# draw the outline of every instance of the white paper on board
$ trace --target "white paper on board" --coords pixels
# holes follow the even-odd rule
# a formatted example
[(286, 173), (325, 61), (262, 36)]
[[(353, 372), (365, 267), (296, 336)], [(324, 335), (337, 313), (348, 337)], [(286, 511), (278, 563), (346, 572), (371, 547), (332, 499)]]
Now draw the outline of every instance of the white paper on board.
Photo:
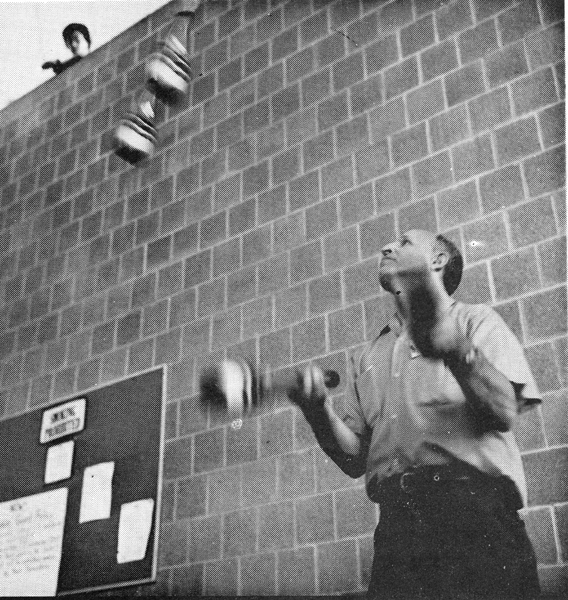
[(67, 487), (0, 503), (0, 596), (55, 596), (57, 591), (68, 493)]
[(44, 483), (48, 484), (67, 479), (71, 477), (74, 449), (74, 441), (71, 440), (48, 448), (46, 458)]
[(83, 482), (80, 508), (79, 523), (82, 523), (95, 520), (109, 519), (111, 511), (112, 489), (112, 481), (115, 463), (113, 462), (101, 463), (85, 468), (83, 476)]
[(146, 553), (153, 520), (154, 499), (144, 499), (124, 504), (121, 507), (119, 525), (117, 560), (118, 563), (123, 563), (140, 560), (144, 559)]

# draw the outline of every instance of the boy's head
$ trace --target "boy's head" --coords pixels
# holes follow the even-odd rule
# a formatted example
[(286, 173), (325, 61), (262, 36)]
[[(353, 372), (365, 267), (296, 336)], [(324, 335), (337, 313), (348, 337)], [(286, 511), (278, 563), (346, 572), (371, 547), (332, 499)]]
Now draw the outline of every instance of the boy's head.
[(65, 44), (72, 52), (76, 56), (85, 56), (90, 51), (91, 40), (89, 31), (87, 27), (80, 23), (71, 23), (65, 27), (62, 33)]

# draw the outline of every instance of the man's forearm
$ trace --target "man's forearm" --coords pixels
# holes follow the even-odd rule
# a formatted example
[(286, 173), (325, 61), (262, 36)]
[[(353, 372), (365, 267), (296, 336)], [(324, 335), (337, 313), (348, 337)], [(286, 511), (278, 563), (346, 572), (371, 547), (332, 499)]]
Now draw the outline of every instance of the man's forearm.
[(511, 382), (487, 360), (481, 351), (472, 347), (462, 354), (453, 356), (446, 361), (452, 373), (460, 385), (473, 412), (483, 429), (505, 432), (511, 429), (517, 412), (515, 392)]
[(313, 431), (318, 442), (326, 454), (348, 475), (354, 478), (360, 477), (365, 471), (365, 458), (360, 437), (352, 431), (346, 425), (335, 412), (329, 400), (322, 406), (309, 412), (305, 411), (304, 414)]

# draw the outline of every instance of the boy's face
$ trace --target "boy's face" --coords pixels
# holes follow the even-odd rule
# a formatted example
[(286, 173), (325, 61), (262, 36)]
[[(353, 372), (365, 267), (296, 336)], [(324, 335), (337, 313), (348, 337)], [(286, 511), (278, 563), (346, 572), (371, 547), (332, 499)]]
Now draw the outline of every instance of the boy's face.
[(75, 56), (86, 56), (89, 51), (89, 45), (83, 34), (78, 31), (74, 31), (72, 34), (67, 46), (72, 52)]

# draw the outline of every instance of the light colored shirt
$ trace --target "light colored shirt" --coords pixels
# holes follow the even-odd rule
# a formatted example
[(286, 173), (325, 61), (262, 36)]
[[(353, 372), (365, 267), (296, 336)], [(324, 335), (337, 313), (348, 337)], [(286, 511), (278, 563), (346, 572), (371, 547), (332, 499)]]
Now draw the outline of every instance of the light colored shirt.
[[(350, 391), (347, 395), (347, 411), (344, 420), (351, 430), (358, 434), (370, 432), (371, 437), (367, 461), (366, 484), (376, 475), (379, 481), (413, 466), (448, 464), (453, 457), (470, 464), (487, 474), (508, 476), (515, 483), (525, 504), (527, 497), (526, 483), (520, 454), (512, 432), (482, 431), (472, 410), (467, 407), (463, 391), (443, 360), (423, 357), (415, 347), (398, 319), (393, 319), (386, 331), (365, 347), (359, 355), (351, 361)], [(496, 312), (487, 305), (470, 305), (454, 301), (449, 310), (456, 318), (460, 329), (484, 355), (488, 361), (515, 385), (519, 413), (542, 400), (519, 341)]]

